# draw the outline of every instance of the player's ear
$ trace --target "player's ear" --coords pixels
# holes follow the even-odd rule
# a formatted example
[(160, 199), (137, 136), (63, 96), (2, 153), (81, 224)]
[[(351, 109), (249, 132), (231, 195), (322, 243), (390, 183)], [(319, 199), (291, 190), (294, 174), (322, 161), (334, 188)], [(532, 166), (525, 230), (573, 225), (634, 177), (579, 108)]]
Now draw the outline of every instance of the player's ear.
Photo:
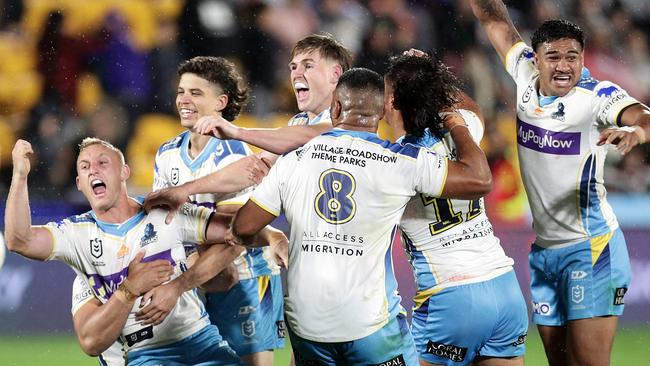
[(81, 191), (80, 183), (80, 179), (78, 175), (77, 175), (75, 180), (78, 191)]
[(120, 177), (122, 181), (126, 181), (130, 176), (130, 168), (127, 164), (123, 164), (121, 171)]
[(339, 100), (335, 97), (332, 101), (330, 112), (330, 116), (333, 121), (339, 119), (341, 114), (342, 108), (342, 106)]
[(218, 96), (217, 99), (215, 107), (215, 112), (220, 112), (227, 106), (228, 102), (228, 97), (226, 94), (222, 94)]
[(331, 82), (335, 84), (338, 83), (338, 79), (339, 79), (343, 72), (342, 66), (340, 64), (336, 63), (333, 67), (332, 77)]

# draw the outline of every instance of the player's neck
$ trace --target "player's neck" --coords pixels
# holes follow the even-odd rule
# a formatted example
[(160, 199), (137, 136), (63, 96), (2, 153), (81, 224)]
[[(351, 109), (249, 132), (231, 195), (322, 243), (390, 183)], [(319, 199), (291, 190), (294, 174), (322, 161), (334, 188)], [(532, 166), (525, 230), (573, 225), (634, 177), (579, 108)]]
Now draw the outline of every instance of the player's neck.
[(207, 135), (203, 135), (191, 132), (188, 151), (189, 154), (192, 159), (196, 158), (203, 150), (208, 143), (212, 137)]
[(96, 217), (100, 220), (107, 223), (117, 224), (122, 223), (134, 216), (142, 210), (142, 207), (139, 202), (125, 194), (120, 196), (116, 203), (108, 209), (104, 210), (92, 208)]

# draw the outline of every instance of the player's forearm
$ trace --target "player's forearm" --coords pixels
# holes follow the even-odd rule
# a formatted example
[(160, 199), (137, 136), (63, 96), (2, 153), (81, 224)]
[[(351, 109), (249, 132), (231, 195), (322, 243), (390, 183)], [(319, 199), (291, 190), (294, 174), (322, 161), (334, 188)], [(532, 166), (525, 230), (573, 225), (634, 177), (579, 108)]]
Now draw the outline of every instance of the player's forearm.
[(474, 14), (480, 22), (492, 44), (500, 56), (504, 61), (508, 50), (515, 44), (521, 41), (522, 39), (511, 20), (506, 7), (502, 0), (471, 0), (470, 2)]
[(181, 275), (171, 282), (177, 290), (179, 294), (197, 287), (203, 284), (221, 272), (241, 254), (244, 248), (237, 246), (233, 246), (225, 244), (215, 244), (210, 246), (207, 250), (203, 251), (194, 265)]
[[(258, 206), (254, 201), (249, 200), (237, 213), (232, 221), (231, 230), (233, 235), (237, 237), (242, 244), (246, 246), (255, 246), (256, 235), (276, 218), (272, 215)], [(265, 233), (270, 233), (270, 230)]]
[[(84, 305), (74, 316), (75, 330), (81, 346), (84, 352), (92, 356), (97, 356), (109, 348), (119, 337), (126, 323), (129, 314), (134, 304), (134, 300), (128, 301), (125, 295), (119, 289), (111, 297), (108, 302), (100, 306)], [(93, 306), (92, 308), (84, 309), (87, 306)]]
[(237, 138), (250, 144), (275, 154), (282, 154), (300, 147), (313, 138), (332, 128), (331, 124), (324, 123), (319, 125), (309, 126), (289, 126), (276, 129), (267, 129), (245, 128), (240, 129)]
[(464, 125), (456, 125), (449, 130), (457, 150), (457, 161), (453, 162), (456, 166), (454, 177), (448, 176), (446, 187), (450, 184), (455, 185), (458, 193), (448, 198), (473, 199), (480, 198), (490, 192), (492, 185), (492, 178), (491, 173), (487, 159), (484, 153), (473, 139), (468, 128)]
[(5, 208), (5, 240), (8, 250), (24, 255), (30, 241), (33, 236), (31, 216), (28, 193), (27, 177), (13, 176)]
[(269, 246), (270, 244), (280, 240), (286, 239), (286, 238), (283, 232), (267, 224), (263, 229), (249, 239), (250, 245), (246, 246), (254, 247), (258, 247)]
[(184, 191), (187, 195), (207, 193), (222, 195), (241, 191), (255, 184), (246, 168), (248, 166), (247, 157), (238, 160), (215, 172), (182, 185)]

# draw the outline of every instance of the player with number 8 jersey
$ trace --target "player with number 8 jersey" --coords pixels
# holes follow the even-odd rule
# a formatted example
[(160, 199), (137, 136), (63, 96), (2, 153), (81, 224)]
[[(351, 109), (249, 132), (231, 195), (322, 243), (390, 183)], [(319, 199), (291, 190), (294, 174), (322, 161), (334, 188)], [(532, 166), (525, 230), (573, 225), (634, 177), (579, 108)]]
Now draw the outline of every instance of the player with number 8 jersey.
[[(457, 127), (454, 138), (465, 137), (461, 155), (473, 158), (466, 169), (459, 169), (458, 164), (427, 150), (410, 145), (403, 146), (379, 139), (375, 131), (383, 110), (383, 81), (380, 75), (367, 69), (352, 69), (342, 75), (335, 90), (331, 111), (334, 129), (313, 139), (300, 149), (287, 153), (279, 159), (236, 216), (232, 226), (232, 234), (244, 240), (258, 229), (260, 224), (270, 221), (284, 212), (291, 226), (287, 283), (289, 292), (285, 299), (286, 319), (297, 364), (386, 364), (417, 365), (418, 361), (412, 337), (404, 318), (393, 270), (391, 251), (400, 218), (409, 199), (418, 192), (435, 197), (480, 197), (489, 187), (489, 171), (484, 157), (465, 129)], [(462, 176), (473, 183), (460, 182)], [(478, 160), (484, 164), (470, 164)]]

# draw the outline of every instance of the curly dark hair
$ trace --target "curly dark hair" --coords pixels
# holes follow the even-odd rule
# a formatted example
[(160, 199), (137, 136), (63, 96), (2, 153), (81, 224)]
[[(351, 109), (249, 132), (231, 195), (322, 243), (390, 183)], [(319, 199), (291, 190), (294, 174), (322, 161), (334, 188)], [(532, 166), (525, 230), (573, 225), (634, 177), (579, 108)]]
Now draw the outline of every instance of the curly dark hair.
[(585, 38), (581, 27), (576, 24), (566, 20), (560, 19), (546, 20), (534, 33), (531, 40), (533, 50), (537, 51), (538, 46), (545, 42), (549, 42), (565, 38), (577, 40), (576, 41), (580, 44), (582, 49), (584, 49)]
[(306, 53), (318, 50), (321, 57), (336, 61), (342, 67), (342, 71), (344, 72), (350, 69), (352, 62), (352, 56), (350, 51), (346, 48), (329, 33), (324, 32), (320, 34), (312, 34), (301, 39), (295, 44), (291, 51), (290, 58), (293, 59), (297, 54)]
[(240, 74), (233, 63), (221, 57), (203, 56), (199, 56), (182, 62), (179, 66), (177, 71), (178, 77), (186, 73), (192, 73), (220, 87), (228, 98), (228, 102), (226, 106), (222, 111), (222, 117), (229, 121), (233, 121), (238, 116), (249, 97), (249, 89), (246, 87)]
[(451, 107), (458, 102), (458, 97), (461, 90), (461, 83), (443, 63), (428, 56), (417, 56), (399, 55), (390, 58), (388, 70), (385, 77), (393, 90), (393, 107), (401, 112), (403, 118), (405, 131), (410, 135), (421, 137), (427, 127), (434, 136), (442, 137), (442, 119), (438, 113)]

